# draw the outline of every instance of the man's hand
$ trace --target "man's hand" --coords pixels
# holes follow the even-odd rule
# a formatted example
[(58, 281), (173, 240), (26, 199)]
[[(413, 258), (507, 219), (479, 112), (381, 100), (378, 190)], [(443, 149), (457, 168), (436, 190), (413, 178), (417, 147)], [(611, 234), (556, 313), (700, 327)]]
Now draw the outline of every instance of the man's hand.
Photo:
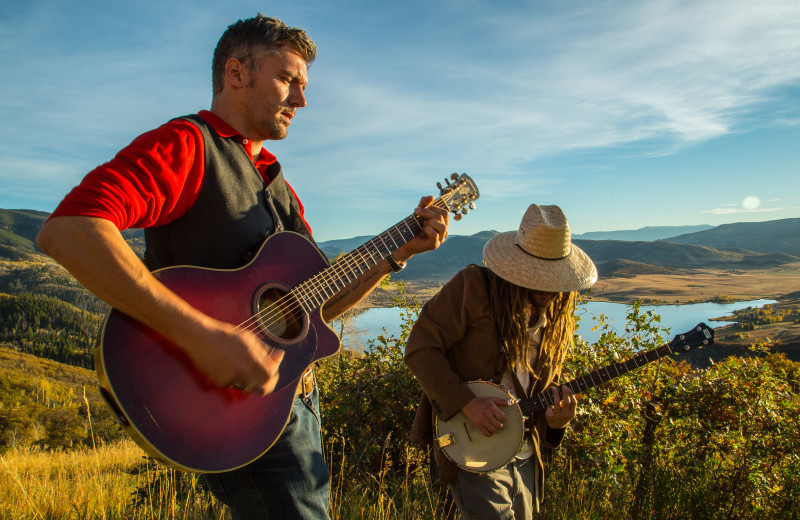
[(464, 414), (482, 433), (488, 437), (501, 430), (506, 419), (505, 414), (500, 410), (499, 406), (508, 406), (508, 401), (498, 398), (491, 397), (481, 398), (476, 397), (460, 409)]
[(431, 206), (431, 203), (435, 200), (433, 196), (426, 196), (421, 199), (419, 205), (414, 212), (416, 216), (424, 219), (422, 231), (410, 241), (399, 248), (394, 254), (395, 260), (402, 262), (408, 260), (411, 256), (438, 248), (444, 241), (448, 234), (449, 218), (449, 212), (445, 209)]
[(234, 326), (205, 315), (170, 290), (154, 277), (122, 237), (114, 224), (104, 219), (89, 217), (56, 217), (47, 221), (37, 236), (37, 246), (61, 264), (85, 287), (113, 307), (151, 328), (182, 348), (197, 367), (219, 386), (235, 385), (263, 393), (274, 391), (278, 378), (278, 367), (283, 357), (283, 351), (270, 348), (251, 332), (236, 330)]
[(234, 387), (266, 395), (274, 390), (278, 380), (278, 368), (284, 356), (284, 350), (271, 347), (264, 343), (254, 334), (247, 330), (236, 330), (233, 326), (223, 322), (215, 321), (209, 324), (209, 329), (193, 338), (193, 341), (182, 346), (199, 370), (208, 375), (214, 384), (221, 387)]
[(554, 397), (554, 404), (546, 409), (545, 416), (549, 427), (553, 429), (563, 429), (576, 415), (577, 399), (572, 390), (566, 386), (562, 386), (560, 395), (556, 387), (551, 387)]

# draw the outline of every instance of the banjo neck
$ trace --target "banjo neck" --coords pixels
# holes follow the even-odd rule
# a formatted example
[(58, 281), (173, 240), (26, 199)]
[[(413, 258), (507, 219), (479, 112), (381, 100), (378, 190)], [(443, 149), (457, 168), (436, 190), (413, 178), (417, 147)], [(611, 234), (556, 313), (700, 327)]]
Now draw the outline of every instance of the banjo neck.
[[(679, 349), (687, 351), (698, 346), (713, 343), (713, 330), (702, 322), (693, 329), (683, 334), (677, 335), (672, 341), (659, 347), (640, 353), (625, 361), (610, 364), (572, 380), (564, 384), (576, 394), (581, 393), (675, 352)], [(523, 413), (527, 416), (545, 409), (554, 404), (554, 397), (552, 391), (545, 391), (531, 397), (520, 400), (518, 404)]]

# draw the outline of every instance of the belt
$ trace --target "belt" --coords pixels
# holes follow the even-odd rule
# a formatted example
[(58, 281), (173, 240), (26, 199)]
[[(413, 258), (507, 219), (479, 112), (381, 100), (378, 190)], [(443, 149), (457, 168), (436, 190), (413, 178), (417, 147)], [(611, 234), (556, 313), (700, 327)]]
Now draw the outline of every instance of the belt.
[(315, 379), (313, 370), (313, 366), (309, 366), (306, 370), (301, 377), (297, 387), (296, 396), (307, 396), (311, 394), (314, 389), (315, 385)]

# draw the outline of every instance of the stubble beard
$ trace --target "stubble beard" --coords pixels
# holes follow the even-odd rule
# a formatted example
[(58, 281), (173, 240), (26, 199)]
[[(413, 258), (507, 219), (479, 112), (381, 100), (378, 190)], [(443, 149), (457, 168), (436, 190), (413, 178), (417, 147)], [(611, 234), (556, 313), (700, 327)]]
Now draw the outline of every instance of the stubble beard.
[(288, 134), (288, 127), (283, 121), (282, 113), (286, 107), (273, 103), (266, 103), (258, 98), (258, 93), (253, 84), (247, 85), (251, 90), (251, 96), (245, 107), (251, 119), (251, 125), (258, 135), (251, 136), (251, 138), (261, 140), (283, 140)]
[(287, 137), (288, 133), (288, 128), (278, 120), (282, 117), (279, 115), (271, 120), (265, 121), (261, 128), (267, 136), (266, 135), (265, 140), (281, 140)]

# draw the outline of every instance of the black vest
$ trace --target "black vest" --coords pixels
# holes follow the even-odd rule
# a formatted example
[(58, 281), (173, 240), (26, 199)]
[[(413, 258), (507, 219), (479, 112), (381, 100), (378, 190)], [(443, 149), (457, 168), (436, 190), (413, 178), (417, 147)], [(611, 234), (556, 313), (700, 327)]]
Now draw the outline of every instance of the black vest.
[(184, 215), (169, 224), (145, 229), (145, 262), (151, 270), (176, 265), (189, 265), (219, 269), (232, 269), (241, 267), (249, 261), (267, 237), (274, 232), (287, 230), (299, 232), (311, 240), (310, 233), (301, 216), (298, 203), (285, 181), (278, 161), (268, 167), (267, 174), (271, 180), (268, 187), (236, 137), (221, 137), (210, 124), (197, 115), (181, 117), (199, 128), (204, 140), (204, 182), (195, 205)]

